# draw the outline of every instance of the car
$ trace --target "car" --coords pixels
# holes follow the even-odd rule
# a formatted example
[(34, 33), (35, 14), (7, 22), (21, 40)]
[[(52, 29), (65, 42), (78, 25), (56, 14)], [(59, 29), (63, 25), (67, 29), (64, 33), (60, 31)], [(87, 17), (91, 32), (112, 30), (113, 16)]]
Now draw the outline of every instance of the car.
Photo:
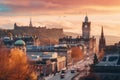
[(71, 69), (71, 73), (75, 73), (75, 69)]
[(60, 76), (61, 80), (63, 78), (65, 78), (65, 74), (62, 73)]
[(61, 70), (61, 73), (66, 73), (66, 70)]
[(66, 73), (66, 68), (63, 68), (61, 71), (61, 73)]

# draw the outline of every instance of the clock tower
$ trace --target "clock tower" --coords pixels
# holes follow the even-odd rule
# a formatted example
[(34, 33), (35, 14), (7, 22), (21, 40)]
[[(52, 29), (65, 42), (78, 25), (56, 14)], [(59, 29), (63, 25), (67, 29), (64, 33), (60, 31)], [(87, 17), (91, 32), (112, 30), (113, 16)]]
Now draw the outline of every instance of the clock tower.
[(82, 38), (87, 39), (91, 38), (90, 37), (90, 28), (91, 22), (88, 21), (88, 17), (86, 16), (85, 15), (85, 20), (82, 24)]

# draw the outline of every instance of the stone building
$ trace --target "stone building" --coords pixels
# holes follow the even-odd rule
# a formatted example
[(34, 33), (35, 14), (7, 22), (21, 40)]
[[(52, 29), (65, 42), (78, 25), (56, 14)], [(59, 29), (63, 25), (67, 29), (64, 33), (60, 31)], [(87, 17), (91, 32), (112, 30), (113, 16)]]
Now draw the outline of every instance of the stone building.
[(66, 44), (71, 47), (74, 46), (82, 46), (84, 51), (86, 52), (84, 53), (89, 53), (87, 52), (91, 53), (95, 53), (96, 51), (96, 39), (93, 35), (93, 37), (90, 37), (91, 27), (91, 22), (89, 21), (87, 16), (85, 16), (85, 20), (82, 24), (82, 36), (74, 38), (71, 37), (73, 36), (67, 36), (59, 39), (59, 44)]
[[(19, 35), (22, 34), (24, 34), (20, 32), (25, 31), (24, 33), (29, 33), (30, 36), (31, 32), (33, 35), (33, 32), (35, 34), (37, 32), (48, 33), (49, 34), (56, 35), (57, 34), (59, 36), (63, 36), (64, 35), (63, 32), (63, 28), (46, 28), (46, 26), (43, 27), (39, 26), (35, 26), (32, 24), (32, 20), (30, 18), (30, 22), (28, 26), (20, 26), (16, 23), (14, 23), (14, 31), (11, 33), (14, 33), (18, 35), (19, 34)], [(18, 31), (19, 33), (17, 33)], [(35, 31), (36, 32), (34, 32), (34, 31)]]

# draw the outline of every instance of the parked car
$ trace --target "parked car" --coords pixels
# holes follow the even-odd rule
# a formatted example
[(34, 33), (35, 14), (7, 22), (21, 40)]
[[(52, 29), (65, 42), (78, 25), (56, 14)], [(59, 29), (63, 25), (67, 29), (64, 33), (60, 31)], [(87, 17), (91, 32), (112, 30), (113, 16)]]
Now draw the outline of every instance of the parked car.
[(60, 76), (61, 80), (63, 78), (65, 78), (65, 74), (62, 73)]
[(66, 68), (65, 68), (61, 70), (61, 73), (66, 73)]
[(75, 69), (71, 69), (71, 73), (75, 73)]

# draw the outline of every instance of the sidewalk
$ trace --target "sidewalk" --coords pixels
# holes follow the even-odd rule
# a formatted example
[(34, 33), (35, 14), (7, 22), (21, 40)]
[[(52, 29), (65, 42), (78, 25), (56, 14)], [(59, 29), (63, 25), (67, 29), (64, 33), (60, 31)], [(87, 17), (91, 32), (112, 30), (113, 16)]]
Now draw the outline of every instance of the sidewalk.
[(48, 80), (54, 76), (53, 74), (50, 75), (45, 77), (45, 80)]
[(52, 74), (48, 76), (44, 78), (46, 79), (44, 80), (48, 80), (55, 76), (61, 74), (59, 73), (54, 74), (56, 75)]

